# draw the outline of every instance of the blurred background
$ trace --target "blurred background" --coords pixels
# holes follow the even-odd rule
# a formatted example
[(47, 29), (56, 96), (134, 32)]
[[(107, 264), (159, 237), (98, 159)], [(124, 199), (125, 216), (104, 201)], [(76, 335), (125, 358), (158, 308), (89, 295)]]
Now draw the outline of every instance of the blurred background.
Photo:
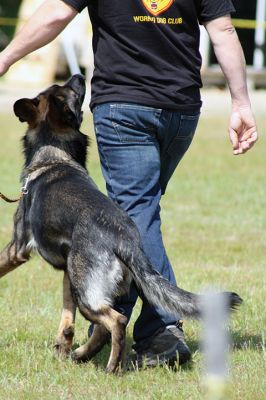
[[(12, 68), (6, 78), (10, 81), (26, 82), (34, 84), (50, 83), (56, 79), (64, 79), (69, 76), (71, 70), (76, 68), (76, 59), (80, 69), (87, 77), (89, 82), (93, 68), (93, 58), (90, 46), (92, 33), (86, 9), (70, 25), (60, 37), (51, 44), (29, 56)], [(266, 87), (266, 64), (265, 57), (266, 53), (265, 38), (266, 0), (233, 0), (237, 12), (233, 16), (236, 29), (243, 47), (248, 67), (249, 83), (254, 89)], [(44, 0), (1, 0), (0, 11), (0, 51), (7, 45), (15, 33), (39, 5)], [(225, 83), (208, 38), (203, 28), (202, 30), (201, 51), (203, 59), (203, 67), (202, 72), (204, 85), (223, 87)], [(49, 65), (45, 61), (49, 57)]]

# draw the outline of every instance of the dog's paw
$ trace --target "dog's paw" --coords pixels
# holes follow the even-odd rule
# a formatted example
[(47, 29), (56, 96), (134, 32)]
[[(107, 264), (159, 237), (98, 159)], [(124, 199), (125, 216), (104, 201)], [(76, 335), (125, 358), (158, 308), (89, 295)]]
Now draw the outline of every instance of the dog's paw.
[(71, 349), (72, 346), (67, 345), (69, 344), (64, 343), (60, 343), (57, 341), (54, 345), (54, 353), (55, 357), (60, 359), (63, 360), (67, 358), (69, 356)]
[(55, 343), (54, 348), (54, 352), (56, 357), (62, 359), (66, 359), (70, 353), (72, 346), (74, 334), (74, 328), (75, 327), (71, 326), (69, 327), (64, 329), (61, 335), (58, 336)]
[(105, 373), (110, 374), (121, 375), (123, 373), (124, 369), (121, 364), (120, 362), (117, 366), (117, 363), (108, 363), (108, 364), (105, 369)]
[(85, 345), (78, 347), (73, 353), (72, 351), (71, 357), (72, 361), (78, 364), (79, 363), (84, 363), (88, 362), (90, 358), (88, 354), (87, 349)]

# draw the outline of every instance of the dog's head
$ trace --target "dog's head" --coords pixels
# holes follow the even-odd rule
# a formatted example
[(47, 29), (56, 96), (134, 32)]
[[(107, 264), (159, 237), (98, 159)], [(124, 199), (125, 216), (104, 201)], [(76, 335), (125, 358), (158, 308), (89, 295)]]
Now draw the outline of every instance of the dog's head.
[(83, 114), (81, 110), (85, 95), (85, 80), (83, 76), (79, 75), (75, 75), (62, 86), (57, 85), (53, 85), (33, 99), (25, 98), (18, 100), (14, 105), (14, 112), (21, 122), (28, 122), (28, 129), (23, 139), (23, 144), (25, 156), (25, 165), (29, 165), (37, 151), (44, 146), (48, 145), (65, 151), (75, 160), (85, 167), (88, 139), (79, 130), (82, 120)]
[(62, 132), (68, 133), (67, 132), (74, 129), (76, 130), (80, 127), (82, 120), (82, 113), (81, 109), (85, 94), (85, 79), (80, 75), (74, 75), (64, 86), (54, 85), (42, 92), (36, 97), (32, 99), (24, 98), (17, 101), (14, 105), (14, 112), (21, 122), (27, 122), (30, 128), (33, 129), (40, 125), (40, 123), (44, 121), (48, 123), (51, 129), (59, 133)]

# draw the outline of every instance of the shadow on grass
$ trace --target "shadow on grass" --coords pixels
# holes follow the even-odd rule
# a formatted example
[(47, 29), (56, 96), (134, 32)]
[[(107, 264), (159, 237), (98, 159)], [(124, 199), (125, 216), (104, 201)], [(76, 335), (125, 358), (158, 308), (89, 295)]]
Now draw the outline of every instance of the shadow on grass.
[[(103, 348), (95, 357), (88, 361), (94, 364), (97, 369), (104, 371), (107, 365), (108, 361), (111, 351), (111, 343), (107, 343)], [(176, 364), (172, 366), (164, 366), (171, 371), (176, 372), (180, 369), (183, 371), (189, 371), (193, 368), (194, 364), (193, 362), (189, 362), (181, 366), (179, 366)], [(125, 359), (127, 360), (129, 356), (131, 351), (131, 347), (133, 343), (133, 338), (129, 336), (126, 341), (126, 346)], [(186, 341), (190, 349), (191, 349), (192, 355), (198, 351), (199, 345), (198, 341)], [(127, 364), (124, 369), (122, 373), (134, 373), (139, 368), (135, 368), (133, 365)], [(73, 350), (77, 349), (81, 345), (84, 343), (75, 343), (73, 346)], [(144, 370), (148, 368), (143, 368)], [(80, 363), (83, 364), (85, 363)]]
[(263, 351), (263, 341), (261, 336), (259, 335), (242, 334), (241, 332), (233, 332), (232, 335), (233, 351), (236, 350), (243, 350), (248, 349), (260, 351)]
[[(263, 351), (263, 340), (261, 336), (260, 335), (256, 335), (244, 334), (240, 332), (231, 332), (230, 335), (231, 335), (232, 351), (243, 350), (247, 349), (259, 351)], [(201, 354), (202, 353), (202, 349), (200, 341), (189, 341), (188, 339), (187, 343), (192, 353), (192, 354), (197, 352), (198, 350)]]

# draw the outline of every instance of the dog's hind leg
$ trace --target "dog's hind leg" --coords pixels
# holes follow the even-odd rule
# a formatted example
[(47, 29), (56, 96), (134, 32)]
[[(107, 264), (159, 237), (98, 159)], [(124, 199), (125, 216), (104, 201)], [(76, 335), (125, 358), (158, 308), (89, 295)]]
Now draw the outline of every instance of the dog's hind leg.
[(57, 356), (61, 358), (66, 358), (70, 351), (72, 347), (74, 334), (74, 327), (76, 310), (76, 306), (73, 300), (70, 285), (69, 277), (67, 272), (65, 270), (63, 280), (63, 308), (60, 322), (57, 336), (56, 341), (54, 346)]
[(96, 355), (110, 339), (110, 333), (103, 325), (95, 324), (94, 323), (93, 331), (91, 336), (88, 341), (73, 352), (72, 357), (73, 361), (78, 362), (86, 362)]
[(117, 372), (121, 362), (123, 353), (125, 346), (125, 337), (127, 321), (127, 318), (113, 309), (109, 305), (104, 305), (96, 311), (89, 309), (82, 304), (79, 303), (79, 307), (80, 311), (84, 316), (87, 319), (97, 324), (103, 325), (105, 329), (111, 333), (111, 351), (110, 355), (106, 369), (106, 372), (111, 373)]
[(115, 373), (121, 365), (123, 353), (125, 348), (125, 338), (126, 334), (127, 318), (123, 315), (112, 309), (112, 308), (108, 307), (105, 311), (102, 316), (101, 321), (104, 325), (111, 333), (111, 351), (106, 369), (106, 372), (111, 373)]

